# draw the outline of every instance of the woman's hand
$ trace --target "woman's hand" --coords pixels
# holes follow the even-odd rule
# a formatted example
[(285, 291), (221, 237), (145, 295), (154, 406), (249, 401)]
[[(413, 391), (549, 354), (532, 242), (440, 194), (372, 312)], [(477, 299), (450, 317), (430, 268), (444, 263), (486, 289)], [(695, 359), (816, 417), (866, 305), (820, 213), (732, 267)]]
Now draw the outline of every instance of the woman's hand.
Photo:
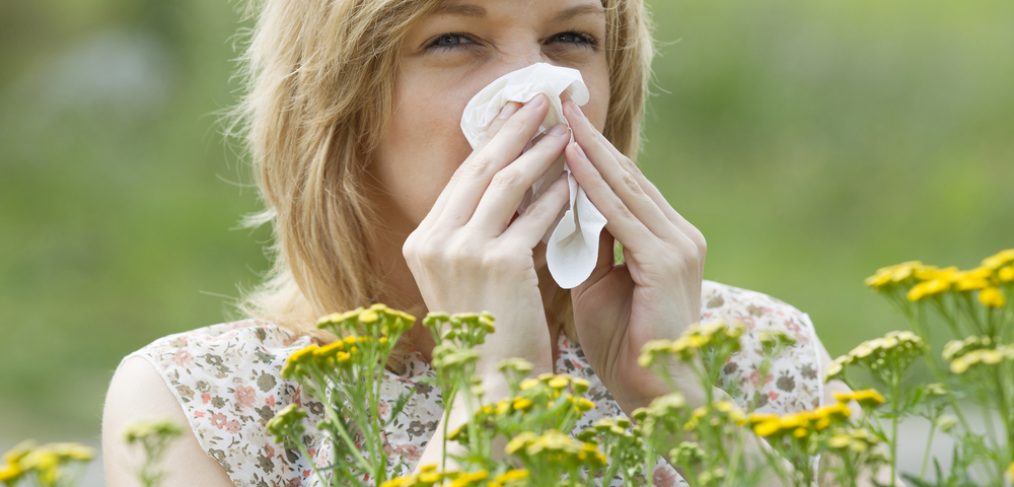
[(496, 330), (478, 350), (481, 358), (476, 372), (481, 377), (497, 376), (496, 366), (501, 360), (512, 357), (522, 357), (532, 362), (536, 371), (553, 371), (552, 354), (548, 328), (532, 252), (558, 217), (569, 198), (565, 177), (556, 181), (516, 219), (511, 220), (527, 190), (557, 161), (570, 138), (569, 131), (562, 125), (542, 138), (522, 155), (522, 150), (535, 135), (548, 110), (548, 99), (539, 95), (521, 108), (510, 102), (486, 130), (486, 138), (455, 172), (428, 214), (404, 242), (403, 253), (428, 309), (450, 313), (488, 311), (494, 315)]
[[(699, 321), (702, 278), (707, 244), (701, 232), (676, 212), (633, 162), (612, 145), (581, 112), (577, 105), (568, 100), (564, 104), (564, 111), (576, 138), (565, 150), (567, 166), (594, 205), (608, 220), (600, 239), (598, 263), (587, 280), (572, 290), (575, 324), (583, 351), (598, 376), (626, 412), (645, 405), (659, 395), (671, 392), (662, 380), (637, 364), (641, 347), (651, 339), (676, 339), (689, 324)], [(624, 264), (613, 266), (613, 237), (623, 244)], [(703, 391), (682, 391), (691, 402)], [(674, 377), (686, 376), (686, 370), (674, 370)], [(682, 385), (694, 382), (677, 380)]]

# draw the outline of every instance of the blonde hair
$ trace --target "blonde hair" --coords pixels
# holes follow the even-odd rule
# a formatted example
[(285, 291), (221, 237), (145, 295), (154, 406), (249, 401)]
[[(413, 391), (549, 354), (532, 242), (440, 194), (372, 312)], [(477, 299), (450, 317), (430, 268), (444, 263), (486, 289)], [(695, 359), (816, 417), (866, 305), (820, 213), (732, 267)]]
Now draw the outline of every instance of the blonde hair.
[[(413, 24), (430, 13), (443, 0), (251, 0), (244, 16), (257, 19), (245, 51), (240, 58), (245, 94), (230, 113), (226, 136), (241, 136), (251, 158), (265, 210), (245, 220), (250, 227), (270, 222), (274, 239), (270, 250), (274, 265), (263, 283), (246, 295), (237, 308), (243, 315), (276, 323), (281, 327), (326, 341), (333, 338), (313, 326), (320, 315), (367, 305), (381, 295), (385, 284), (378, 276), (376, 263), (370, 253), (378, 220), (368, 197), (371, 192), (365, 170), (391, 111), (400, 43)], [(648, 91), (654, 49), (648, 13), (641, 0), (601, 0), (607, 15), (606, 53), (610, 76), (610, 100), (603, 134), (634, 161), (640, 148), (640, 124)], [(548, 306), (552, 315), (563, 321), (566, 334), (575, 340), (569, 290), (558, 289)], [(425, 310), (403, 310), (418, 315)]]

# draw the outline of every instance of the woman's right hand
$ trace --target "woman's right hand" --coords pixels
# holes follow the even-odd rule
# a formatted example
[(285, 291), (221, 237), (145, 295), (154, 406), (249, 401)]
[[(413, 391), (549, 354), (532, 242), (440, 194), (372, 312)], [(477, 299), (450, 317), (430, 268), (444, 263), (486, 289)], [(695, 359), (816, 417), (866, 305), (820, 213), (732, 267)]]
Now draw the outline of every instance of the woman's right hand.
[(494, 315), (496, 329), (477, 350), (481, 353), (476, 372), (481, 378), (497, 375), (496, 366), (503, 358), (520, 357), (532, 362), (536, 371), (553, 371), (549, 332), (534, 263), (534, 249), (556, 221), (569, 197), (566, 176), (561, 176), (515, 219), (511, 221), (526, 192), (557, 161), (570, 138), (570, 130), (561, 124), (521, 154), (547, 115), (548, 99), (540, 94), (519, 109), (517, 103), (508, 103), (487, 129), (485, 138), (454, 173), (427, 215), (405, 241), (402, 250), (428, 310), (451, 313), (488, 311)]

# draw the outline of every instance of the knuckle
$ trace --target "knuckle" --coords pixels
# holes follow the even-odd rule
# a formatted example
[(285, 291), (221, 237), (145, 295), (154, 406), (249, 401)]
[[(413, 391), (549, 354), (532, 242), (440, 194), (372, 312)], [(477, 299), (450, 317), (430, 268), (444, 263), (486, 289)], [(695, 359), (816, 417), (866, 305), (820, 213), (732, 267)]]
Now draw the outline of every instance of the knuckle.
[(696, 242), (699, 254), (703, 256), (707, 254), (707, 241), (704, 235), (699, 231), (695, 229), (693, 233), (695, 242)]
[(518, 170), (503, 169), (496, 173), (491, 181), (491, 185), (502, 190), (508, 190), (520, 187), (524, 184), (523, 176)]
[(635, 176), (629, 172), (625, 171), (622, 177), (621, 182), (622, 186), (628, 191), (632, 193), (637, 194), (643, 192), (641, 187)]
[(484, 150), (474, 152), (460, 165), (456, 171), (459, 177), (472, 178), (481, 177), (490, 167), (494, 165), (495, 161), (494, 157)]

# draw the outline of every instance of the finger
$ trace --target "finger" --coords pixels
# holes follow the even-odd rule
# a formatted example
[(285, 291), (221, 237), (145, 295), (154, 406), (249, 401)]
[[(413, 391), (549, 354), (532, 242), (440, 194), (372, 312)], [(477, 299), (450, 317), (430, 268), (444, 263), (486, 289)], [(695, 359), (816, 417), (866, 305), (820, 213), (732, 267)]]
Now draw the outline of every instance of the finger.
[[(530, 149), (509, 165), (498, 172), (492, 179), (489, 186), (480, 201), (471, 219), (466, 226), (471, 226), (482, 235), (497, 236), (503, 232), (528, 190), (552, 168), (560, 158), (563, 150), (570, 138), (570, 130), (565, 125), (557, 124)], [(558, 174), (551, 174), (547, 177), (554, 177)]]
[(514, 101), (508, 101), (501, 109), (497, 117), (493, 119), (482, 133), (476, 147), (482, 147), (488, 143), (518, 109), (525, 105)]
[(621, 165), (609, 148), (612, 144), (605, 139), (573, 102), (568, 102), (564, 111), (574, 131), (574, 138), (583, 150), (586, 159), (593, 164), (598, 173), (635, 217), (641, 221), (650, 231), (660, 238), (668, 240), (676, 237), (675, 233), (681, 231), (666, 216), (658, 206), (645, 192), (633, 174)]
[(500, 241), (507, 242), (513, 242), (527, 249), (532, 249), (541, 241), (548, 231), (551, 225), (557, 221), (569, 200), (569, 189), (568, 180), (565, 173), (556, 180), (521, 214), (510, 225), (501, 235)]
[(440, 208), (440, 214), (434, 221), (434, 225), (443, 228), (459, 228), (469, 220), (493, 176), (506, 165), (518, 158), (526, 144), (534, 137), (539, 126), (544, 119), (548, 110), (548, 102), (545, 95), (539, 94), (510, 118), (486, 145), (476, 150), (458, 167), (444, 191), (451, 191)]
[[(517, 102), (508, 102), (501, 109), (498, 115), (489, 125), (483, 135), (484, 139), (474, 148), (473, 153), (479, 148), (484, 146), (523, 105)], [(456, 183), (453, 174), (441, 192), (428, 213), (420, 223), (418, 228), (425, 228), (432, 224), (441, 214), (446, 201), (451, 194)]]
[[(614, 146), (601, 132), (594, 130), (595, 137), (600, 141), (601, 145), (607, 147), (616, 159), (637, 181), (642, 189), (672, 223), (676, 225), (697, 244), (699, 249), (706, 249), (706, 241), (702, 233), (679, 213), (673, 207), (659, 190), (643, 173), (637, 165), (629, 157)], [(579, 107), (575, 110), (568, 106), (574, 103), (564, 101), (565, 116), (568, 110), (580, 111)]]
[(579, 186), (583, 189), (591, 202), (606, 218), (606, 227), (610, 233), (626, 246), (634, 246), (643, 249), (648, 241), (658, 239), (631, 211), (627, 206), (615, 193), (584, 153), (576, 141), (571, 141), (565, 149), (565, 158), (568, 165)]

